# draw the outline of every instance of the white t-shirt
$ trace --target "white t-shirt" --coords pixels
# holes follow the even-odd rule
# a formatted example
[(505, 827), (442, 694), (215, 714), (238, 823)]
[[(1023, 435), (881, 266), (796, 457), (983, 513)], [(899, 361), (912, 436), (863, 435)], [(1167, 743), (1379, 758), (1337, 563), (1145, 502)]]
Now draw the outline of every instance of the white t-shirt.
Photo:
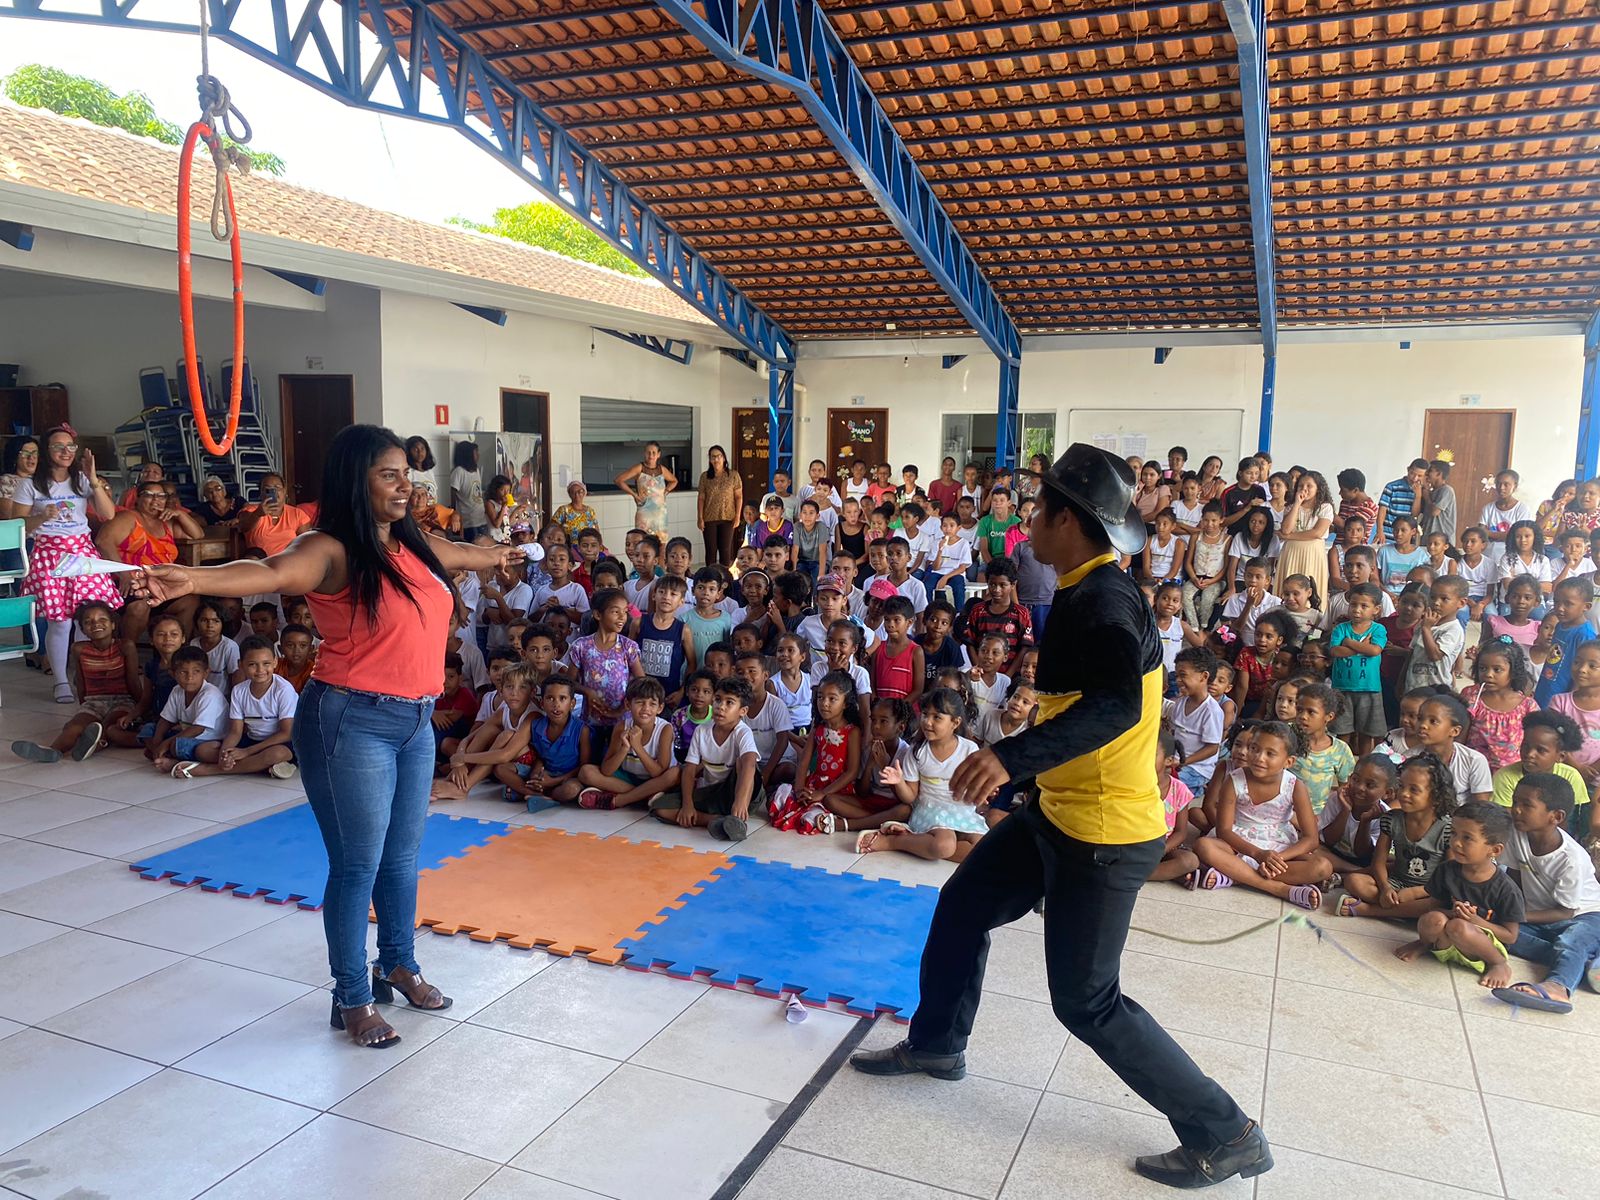
[(1192, 507), (1186, 505), (1180, 499), (1173, 502), (1172, 507), (1179, 523), (1186, 526), (1198, 527), (1203, 514), (1204, 502), (1198, 502)]
[(59, 505), (65, 505), (68, 511), (63, 515), (54, 515), (35, 529), (36, 535), (62, 537), (89, 533), (87, 517), (89, 498), (92, 494), (87, 476), (80, 473), (76, 482), (85, 494), (79, 495), (74, 489), (72, 483), (66, 480), (50, 482), (47, 496), (39, 494), (31, 477), (20, 477), (12, 501), (18, 510), (44, 511), (47, 505), (53, 510)]
[[(482, 615), (499, 606), (498, 602), (487, 596), (479, 596), (477, 624), (488, 626), (488, 645), (492, 649), (509, 646), (509, 638), (506, 624), (487, 622)], [(533, 589), (526, 582), (519, 582), (503, 592), (505, 609), (510, 612), (526, 614), (534, 594)]]
[(450, 474), (450, 486), (455, 495), (453, 500), (464, 529), (486, 526), (487, 520), (483, 497), (481, 474), (478, 470), (468, 470), (462, 467), (455, 467)]
[(462, 661), (463, 667), (462, 673), (465, 680), (475, 691), (482, 691), (489, 683), (489, 675), (484, 657), (472, 635), (469, 633), (460, 638), (460, 647), (456, 652)]
[[(1455, 786), (1458, 805), (1471, 800), (1475, 794), (1493, 794), (1492, 776), (1486, 756), (1470, 747), (1456, 743), (1451, 761), (1448, 765)], [(1424, 747), (1419, 745), (1410, 749), (1405, 757), (1410, 758), (1421, 752)]]
[(915, 613), (920, 615), (927, 607), (928, 599), (925, 586), (920, 579), (913, 575), (908, 577), (904, 582), (896, 585), (897, 593), (911, 601)]
[[(1187, 757), (1205, 745), (1221, 746), (1225, 717), (1219, 702), (1207, 695), (1201, 704), (1190, 709), (1186, 697), (1179, 697), (1172, 706), (1169, 717), (1174, 736)], [(1205, 780), (1211, 779), (1217, 764), (1217, 756), (1214, 752), (1211, 756), (1198, 762), (1185, 764)]]
[(1254, 558), (1276, 559), (1281, 551), (1281, 543), (1275, 535), (1268, 539), (1266, 547), (1258, 550), (1247, 544), (1244, 533), (1235, 533), (1229, 541), (1227, 554), (1237, 559), (1234, 574), (1234, 582), (1242, 582), (1247, 563)]
[(914, 537), (902, 529), (899, 535), (907, 541), (910, 548), (913, 566), (919, 553), (925, 556), (924, 566), (937, 552), (938, 544), (943, 539), (937, 522), (929, 522), (922, 525)]
[[(813, 614), (802, 619), (795, 631), (811, 648), (818, 655), (824, 652), (827, 633), (827, 625), (820, 616)], [(861, 619), (856, 622), (863, 635), (864, 650), (869, 654), (881, 639), (879, 635), (871, 629)]]
[[(1347, 619), (1348, 611), (1348, 601), (1345, 593), (1334, 593), (1327, 601), (1321, 624), (1323, 630), (1330, 632), (1341, 622)], [(1380, 618), (1392, 615), (1395, 611), (1394, 600), (1385, 590), (1381, 593)]]
[(770, 682), (774, 692), (790, 713), (791, 730), (809, 727), (813, 718), (812, 706), (813, 682), (811, 674), (803, 670), (800, 675), (798, 687), (792, 692), (785, 686), (780, 673), (772, 674)]
[[(1439, 660), (1429, 659), (1421, 634), (1414, 635), (1404, 680), (1404, 691), (1431, 685), (1450, 685), (1455, 667), (1464, 649), (1465, 631), (1457, 619), (1453, 618), (1443, 624), (1430, 627), (1436, 644), (1443, 655)], [(1488, 787), (1474, 789), (1474, 791), (1490, 791)]]
[(987, 684), (979, 677), (970, 679), (970, 689), (981, 719), (986, 712), (1004, 707), (1011, 681), (1008, 675), (997, 672), (994, 683)]
[(542, 608), (549, 599), (555, 598), (563, 608), (576, 609), (581, 613), (586, 613), (591, 610), (589, 600), (581, 585), (574, 582), (570, 582), (557, 589), (547, 584), (534, 591), (527, 611), (531, 612)]
[(1577, 914), (1600, 912), (1600, 888), (1591, 859), (1581, 845), (1564, 830), (1560, 830), (1561, 843), (1557, 850), (1543, 856), (1534, 854), (1526, 834), (1513, 829), (1501, 866), (1520, 868), (1522, 888), (1527, 909), (1534, 911), (1556, 908), (1571, 909)]
[(1181, 616), (1174, 615), (1165, 629), (1161, 627), (1159, 619), (1156, 623), (1158, 637), (1162, 644), (1163, 660), (1165, 669), (1170, 672), (1174, 670), (1176, 657), (1183, 647), (1183, 624)]
[(854, 498), (861, 502), (865, 501), (872, 483), (871, 479), (864, 479), (858, 482), (852, 478), (848, 478), (843, 482), (844, 495), (848, 498)]
[[(225, 701), (231, 688), (231, 677), (239, 668), (240, 656), (238, 643), (224, 635), (219, 641), (217, 645), (206, 652), (208, 661), (208, 682), (218, 689)], [(191, 640), (190, 645), (199, 647), (200, 643), (197, 638)]]
[(972, 542), (958, 534), (953, 546), (945, 542), (941, 536), (932, 553), (931, 568), (938, 577), (969, 567), (972, 562)]
[(686, 755), (685, 764), (697, 764), (700, 768), (698, 784), (705, 783), (710, 784), (719, 783), (728, 776), (742, 756), (747, 753), (759, 755), (754, 737), (748, 726), (742, 721), (730, 732), (725, 742), (718, 743), (714, 730), (714, 722), (708, 721), (696, 728)]
[[(758, 751), (758, 763), (763, 765), (771, 759), (780, 733), (789, 733), (793, 728), (791, 713), (781, 698), (768, 692), (758, 713), (752, 708), (744, 723), (753, 736)], [(788, 761), (793, 759), (793, 746), (787, 746), (781, 760)]]
[[(1253, 646), (1256, 624), (1263, 615), (1282, 606), (1282, 599), (1269, 592), (1264, 595), (1262, 602), (1248, 613), (1239, 628), (1241, 644), (1245, 646)], [(1227, 602), (1223, 611), (1223, 619), (1232, 620), (1245, 612), (1246, 596), (1245, 592), (1236, 592)]]
[(1486, 551), (1475, 568), (1462, 559), (1455, 561), (1455, 573), (1468, 582), (1468, 597), (1472, 600), (1481, 600), (1486, 596), (1491, 585), (1497, 577), (1498, 571), (1497, 564)]
[(931, 802), (956, 803), (949, 782), (959, 766), (980, 750), (976, 743), (965, 737), (957, 736), (956, 746), (948, 758), (941, 762), (925, 742), (912, 751), (911, 764), (918, 775), (918, 804)]
[[(847, 670), (859, 695), (870, 697), (872, 690), (870, 677), (865, 668), (853, 662)], [(825, 658), (818, 658), (813, 661), (811, 672), (813, 685), (819, 684), (826, 675), (831, 673)]]
[(159, 717), (177, 727), (193, 725), (200, 726), (203, 731), (198, 740), (219, 740), (224, 736), (228, 722), (228, 701), (223, 692), (208, 682), (203, 684), (192, 700), (188, 699), (181, 687), (174, 687), (163, 707)]
[(1502, 557), (1498, 565), (1498, 576), (1500, 580), (1506, 582), (1523, 575), (1531, 575), (1537, 582), (1547, 583), (1552, 581), (1555, 567), (1552, 561), (1543, 553), (1536, 553), (1532, 563), (1524, 562), (1512, 552)]
[(481, 581), (475, 572), (467, 572), (463, 581), (458, 586), (458, 591), (467, 619), (468, 626), (476, 628), (480, 622)]
[(256, 740), (262, 740), (277, 733), (280, 720), (294, 720), (299, 696), (286, 678), (275, 675), (270, 678), (266, 693), (259, 697), (254, 695), (249, 680), (233, 686), (230, 698), (230, 717), (234, 720), (244, 720), (247, 735)]
[[(1508, 510), (1501, 511), (1493, 500), (1485, 504), (1480, 512), (1478, 524), (1492, 533), (1507, 533), (1511, 525), (1519, 521), (1534, 521), (1537, 515), (1528, 505), (1519, 500)], [(1485, 558), (1496, 564), (1505, 556), (1506, 542), (1491, 540), (1485, 552)]]

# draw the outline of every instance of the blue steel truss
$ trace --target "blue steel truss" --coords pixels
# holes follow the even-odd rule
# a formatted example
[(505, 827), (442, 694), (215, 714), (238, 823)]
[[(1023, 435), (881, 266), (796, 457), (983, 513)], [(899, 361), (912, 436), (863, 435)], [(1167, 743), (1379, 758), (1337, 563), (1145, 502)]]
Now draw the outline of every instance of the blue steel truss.
[[(653, 210), (495, 66), (434, 15), (424, 0), (208, 0), (212, 35), (349, 105), (452, 126), (507, 164), (558, 205), (594, 229), (682, 299), (762, 359), (774, 364), (794, 362), (795, 347), (787, 332), (678, 236)], [(98, 11), (86, 10), (80, 0), (0, 0), (0, 15), (197, 34), (197, 24), (147, 18), (152, 5), (141, 0), (98, 0)], [(397, 34), (388, 13), (402, 13), (410, 28)]]
[(795, 416), (794, 373), (792, 366), (772, 365), (768, 375), (770, 445), (772, 449), (769, 455), (769, 484), (779, 470), (785, 472), (792, 480), (794, 476), (794, 420)]
[(33, 227), (12, 222), (0, 221), (0, 243), (5, 243), (22, 252), (32, 251), (35, 239)]
[(817, 0), (699, 0), (657, 0), (657, 5), (694, 36), (722, 63), (793, 93), (968, 322), (1002, 362), (1017, 365), (1022, 350), (1019, 333), (863, 75), (851, 53)]
[(995, 467), (1015, 468), (1022, 443), (1019, 404), (1019, 369), (1018, 364), (1001, 359), (1000, 366), (999, 405), (997, 413)]
[(690, 341), (622, 331), (609, 328), (597, 327), (598, 331), (683, 365), (688, 365), (692, 358), (694, 346)]
[(1278, 332), (1273, 220), (1264, 0), (1221, 0), (1237, 47), (1257, 300), (1264, 358), (1260, 407), (1259, 450), (1269, 451), (1272, 426)]
[(1600, 311), (1591, 313), (1585, 328), (1584, 349), (1585, 356), (1577, 444), (1576, 477), (1582, 480), (1594, 479), (1600, 472)]

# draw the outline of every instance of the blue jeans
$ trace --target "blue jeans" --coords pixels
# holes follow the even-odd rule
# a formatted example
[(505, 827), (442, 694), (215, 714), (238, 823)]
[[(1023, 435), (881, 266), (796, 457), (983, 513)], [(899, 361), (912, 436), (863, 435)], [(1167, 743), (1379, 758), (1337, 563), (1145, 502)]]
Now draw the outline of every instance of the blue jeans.
[(1032, 604), (1028, 605), (1032, 627), (1033, 637), (1036, 645), (1041, 641), (1044, 626), (1054, 600), (1041, 604)]
[[(952, 602), (959, 615), (965, 606), (967, 580), (964, 575), (958, 573), (952, 577), (948, 585), (952, 595)], [(925, 569), (917, 574), (923, 583), (929, 600), (937, 598), (937, 586), (942, 574), (933, 569)]]
[[(1177, 779), (1190, 789), (1197, 799), (1202, 798), (1210, 779), (1210, 775), (1202, 775), (1195, 767), (1183, 766), (1177, 774)], [(1214, 770), (1216, 763), (1214, 755), (1210, 764)]]
[(1548, 967), (1549, 973), (1546, 982), (1559, 984), (1571, 993), (1576, 989), (1590, 962), (1600, 951), (1600, 912), (1581, 914), (1571, 919), (1543, 924), (1521, 923), (1517, 940), (1507, 948), (1511, 954)]
[(432, 699), (412, 700), (341, 690), (314, 680), (307, 684), (298, 705), (292, 742), (308, 798), (330, 858), (323, 914), (336, 1002), (344, 1008), (372, 1003), (366, 953), (369, 902), (377, 914), (379, 971), (386, 976), (399, 966), (418, 972), (414, 949), (418, 853), (428, 806), (435, 750), (431, 727)]

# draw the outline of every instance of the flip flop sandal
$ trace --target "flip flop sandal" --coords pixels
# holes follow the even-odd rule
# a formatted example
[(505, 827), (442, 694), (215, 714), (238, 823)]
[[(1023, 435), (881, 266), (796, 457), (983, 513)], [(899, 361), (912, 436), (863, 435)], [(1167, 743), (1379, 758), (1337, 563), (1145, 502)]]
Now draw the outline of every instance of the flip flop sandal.
[(893, 835), (907, 835), (912, 833), (911, 828), (906, 823), (895, 821), (882, 823), (879, 828), (879, 833)]
[(593, 810), (613, 810), (613, 804), (611, 796), (602, 789), (596, 788), (586, 788), (578, 795), (577, 802), (581, 808)]
[(268, 771), (271, 777), (281, 780), (287, 780), (295, 777), (298, 769), (295, 763), (287, 761), (271, 764)]
[(1232, 887), (1234, 883), (1232, 879), (1215, 868), (1208, 868), (1199, 885), (1201, 890), (1214, 890)]
[(1201, 871), (1196, 870), (1190, 872), (1184, 876), (1181, 882), (1186, 890), (1193, 891), (1199, 887)]
[(854, 849), (857, 854), (869, 853), (879, 836), (879, 831), (875, 829), (862, 830), (856, 840)]
[(1343, 884), (1342, 874), (1334, 871), (1326, 882), (1326, 890), (1333, 891), (1342, 888)]
[(1296, 906), (1309, 911), (1315, 911), (1320, 910), (1323, 898), (1321, 892), (1315, 885), (1297, 885), (1290, 888), (1289, 899), (1290, 903)]
[(1556, 1014), (1565, 1014), (1572, 1012), (1573, 1006), (1569, 1001), (1554, 999), (1542, 985), (1530, 982), (1520, 982), (1509, 987), (1493, 989), (1491, 994), (1496, 998), (1515, 1007)]
[(20, 758), (39, 763), (54, 763), (60, 760), (62, 754), (52, 748), (28, 741), (18, 740), (11, 744), (12, 751)]
[(175, 764), (169, 773), (173, 779), (193, 780), (193, 772), (202, 764), (192, 761), (185, 761)]
[(79, 736), (70, 752), (71, 758), (77, 762), (85, 761), (99, 749), (103, 735), (103, 726), (97, 722), (91, 722)]
[(1339, 917), (1353, 918), (1359, 915), (1355, 910), (1360, 902), (1354, 897), (1348, 894), (1341, 897), (1336, 910)]

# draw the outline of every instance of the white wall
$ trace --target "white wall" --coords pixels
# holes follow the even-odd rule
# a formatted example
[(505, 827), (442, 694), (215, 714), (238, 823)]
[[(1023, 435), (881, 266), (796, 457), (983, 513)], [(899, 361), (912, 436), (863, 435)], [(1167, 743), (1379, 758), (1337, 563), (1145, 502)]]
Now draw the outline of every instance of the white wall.
[[(1387, 343), (1282, 346), (1279, 354), (1273, 454), (1278, 463), (1302, 462), (1331, 475), (1349, 465), (1361, 468), (1374, 488), (1401, 473), (1405, 463), (1421, 452), (1425, 409), (1458, 407), (1463, 395), (1477, 395), (1480, 407), (1517, 410), (1513, 465), (1525, 476), (1525, 494), (1535, 498), (1572, 471), (1583, 360), (1581, 337), (1467, 341), (1414, 342), (1408, 351)], [(1207, 452), (1234, 459), (1254, 448), (1259, 416), (1261, 353), (1254, 347), (1177, 348), (1161, 366), (1150, 349), (1049, 352), (1025, 356), (1020, 378), (1022, 410), (1057, 413), (1057, 447), (1065, 445), (1069, 414), (1074, 408), (1181, 409), (1187, 407), (1243, 410), (1240, 447), (1189, 446), (1195, 466)], [(888, 408), (894, 465), (916, 461), (926, 472), (938, 466), (943, 413), (994, 411), (998, 386), (996, 361), (985, 354), (944, 371), (938, 358), (801, 359), (799, 378), (806, 388), (796, 451), (801, 462), (826, 455), (827, 408), (847, 407), (860, 395), (865, 407)], [(1175, 434), (1151, 428), (1152, 453), (1162, 456)]]
[[(579, 399), (583, 395), (697, 407), (700, 411), (696, 429), (696, 453), (715, 443), (728, 444), (732, 403), (742, 403), (746, 380), (764, 396), (765, 382), (708, 346), (699, 346), (687, 367), (591, 330), (586, 325), (512, 312), (501, 328), (445, 302), (387, 290), (382, 297), (384, 422), (404, 437), (419, 433), (434, 441), (436, 458), (442, 461), (446, 430), (434, 425), (434, 405), (450, 404), (450, 429), (468, 429), (481, 417), (487, 430), (499, 427), (502, 387), (549, 393), (552, 477), (557, 502), (565, 502), (565, 483), (580, 474), (582, 458)], [(591, 496), (607, 535), (616, 539), (633, 524), (633, 503), (622, 495)], [(668, 516), (670, 530), (696, 539), (695, 496), (688, 491), (669, 497)], [(727, 385), (734, 402), (725, 404), (723, 372), (738, 372), (738, 383)], [(693, 488), (695, 479), (680, 480), (681, 489)]]

